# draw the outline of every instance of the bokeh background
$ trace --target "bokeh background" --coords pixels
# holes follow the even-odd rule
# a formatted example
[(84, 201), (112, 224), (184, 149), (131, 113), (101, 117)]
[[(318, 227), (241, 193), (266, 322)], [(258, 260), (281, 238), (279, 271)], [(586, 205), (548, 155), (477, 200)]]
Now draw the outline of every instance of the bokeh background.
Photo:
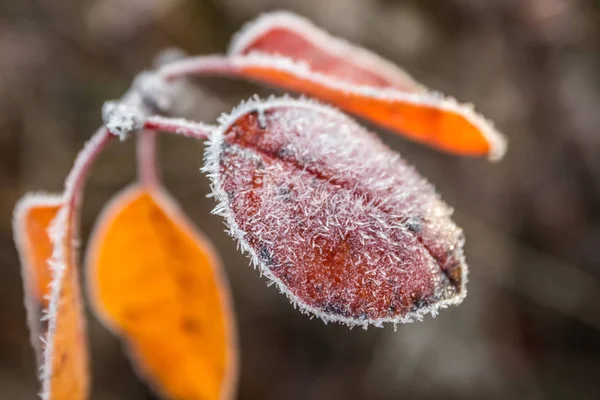
[[(58, 191), (77, 151), (99, 124), (102, 101), (121, 96), (135, 73), (150, 66), (157, 52), (174, 45), (190, 53), (223, 52), (230, 35), (261, 12), (279, 9), (296, 11), (336, 34), (363, 45), (396, 62), (428, 86), (474, 104), (509, 137), (509, 152), (499, 165), (441, 154), (381, 131), (381, 137), (427, 176), (456, 210), (456, 221), (465, 229), (467, 258), (471, 271), (467, 301), (419, 324), (364, 330), (324, 324), (300, 314), (253, 270), (223, 231), (220, 219), (208, 213), (214, 205), (207, 195), (208, 180), (198, 172), (202, 162), (202, 145), (179, 138), (160, 139), (164, 182), (198, 226), (216, 242), (230, 278), (239, 322), (242, 357), (239, 399), (549, 399), (599, 399), (600, 390), (600, 3), (596, 0), (260, 0), (0, 0), (0, 398), (9, 400), (34, 399), (38, 388), (35, 362), (26, 327), (19, 265), (10, 230), (13, 204), (24, 192), (34, 189)], [(93, 399), (155, 399), (135, 375), (116, 340), (90, 314), (89, 327), (93, 361)], [(87, 186), (82, 225), (83, 245), (104, 202), (135, 178), (134, 141), (112, 145), (99, 161)], [(197, 80), (192, 93), (198, 101), (185, 114), (209, 122), (255, 92), (265, 96), (276, 91), (225, 78)]]

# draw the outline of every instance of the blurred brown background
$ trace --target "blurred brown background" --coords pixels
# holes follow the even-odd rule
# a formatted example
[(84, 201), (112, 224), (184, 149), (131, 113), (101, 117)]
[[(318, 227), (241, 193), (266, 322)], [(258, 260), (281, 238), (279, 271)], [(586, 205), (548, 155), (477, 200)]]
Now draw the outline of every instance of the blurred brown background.
[[(367, 331), (323, 324), (298, 313), (250, 267), (223, 231), (221, 221), (210, 213), (207, 179), (198, 172), (202, 159), (202, 145), (179, 138), (161, 138), (161, 156), (166, 184), (198, 226), (212, 238), (222, 254), (231, 283), (239, 320), (242, 356), (239, 399), (373, 399), (428, 398), (600, 399), (600, 3), (595, 0), (39, 0), (0, 0), (0, 315), (0, 399), (34, 399), (38, 389), (35, 364), (26, 329), (19, 265), (10, 230), (12, 207), (22, 193), (34, 189), (58, 191), (78, 149), (99, 124), (102, 101), (120, 96), (136, 73), (149, 66), (160, 49), (176, 45), (190, 53), (224, 52), (230, 35), (246, 21), (267, 10), (286, 9), (305, 15), (330, 31), (372, 49), (404, 67), (426, 85), (475, 104), (509, 137), (509, 152), (500, 164), (443, 155), (382, 132), (383, 139), (418, 167), (456, 210), (456, 219), (467, 235), (467, 259), (471, 268), (469, 295), (463, 304), (417, 324)], [(116, 340), (91, 316), (89, 322), (93, 361), (93, 399), (154, 399), (142, 382), (134, 375)], [(104, 201), (135, 178), (133, 141), (111, 146), (98, 163), (87, 187), (82, 226), (83, 244)], [(187, 114), (208, 122), (253, 93), (270, 94), (273, 90), (225, 79), (198, 80), (196, 107)]]

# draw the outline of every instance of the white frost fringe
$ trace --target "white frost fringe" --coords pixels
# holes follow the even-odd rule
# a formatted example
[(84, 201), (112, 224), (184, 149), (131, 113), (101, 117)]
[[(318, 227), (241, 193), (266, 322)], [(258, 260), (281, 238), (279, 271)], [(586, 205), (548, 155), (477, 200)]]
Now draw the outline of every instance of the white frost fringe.
[[(86, 169), (94, 153), (105, 139), (106, 130), (102, 127), (86, 144), (77, 156), (72, 169), (65, 182), (65, 193), (55, 198), (63, 204), (49, 227), (48, 233), (54, 250), (48, 263), (52, 276), (49, 288), (48, 308), (43, 311), (42, 320), (48, 320), (48, 328), (46, 337), (42, 339), (44, 346), (40, 377), (42, 384), (42, 391), (40, 395), (43, 400), (50, 400), (51, 390), (51, 380), (53, 373), (53, 360), (55, 336), (59, 316), (58, 312), (60, 305), (60, 296), (67, 268), (65, 251), (69, 250), (78, 243), (76, 237), (67, 238), (69, 223), (77, 223), (70, 220), (79, 205), (71, 200), (77, 200), (78, 183), (76, 179), (80, 179), (82, 171)], [(76, 235), (76, 225), (71, 228), (72, 235)], [(70, 208), (75, 206), (75, 210)]]
[(20, 259), (23, 281), (25, 297), (24, 301), (27, 314), (28, 324), (31, 336), (31, 342), (36, 352), (38, 364), (41, 366), (43, 361), (40, 346), (40, 340), (45, 340), (39, 336), (40, 332), (37, 304), (32, 303), (32, 299), (34, 288), (31, 284), (32, 267), (33, 261), (29, 256), (31, 253), (31, 244), (26, 236), (25, 225), (27, 215), (33, 207), (56, 207), (64, 204), (64, 199), (61, 195), (42, 193), (26, 193), (18, 202), (15, 207), (13, 217), (13, 232)]
[(381, 100), (389, 102), (398, 102), (439, 109), (462, 116), (481, 132), (490, 146), (490, 151), (488, 157), (489, 161), (499, 161), (505, 154), (507, 145), (506, 138), (496, 130), (493, 123), (482, 115), (476, 112), (472, 104), (462, 104), (452, 97), (447, 97), (438, 92), (406, 92), (391, 88), (383, 89), (349, 83), (312, 70), (306, 63), (298, 62), (286, 57), (255, 52), (245, 56), (232, 57), (230, 61), (236, 67), (240, 69), (254, 67), (276, 69), (328, 88), (332, 90)]
[(423, 91), (427, 90), (407, 73), (391, 62), (364, 48), (355, 45), (342, 38), (336, 37), (318, 27), (309, 20), (287, 11), (276, 11), (261, 15), (256, 19), (247, 23), (236, 33), (231, 42), (227, 54), (231, 56), (240, 55), (258, 38), (270, 31), (279, 28), (295, 32), (314, 46), (334, 56), (349, 59), (354, 63), (372, 71), (376, 71), (392, 82), (396, 82), (398, 85), (411, 87), (416, 91)]
[[(64, 258), (64, 241), (67, 222), (68, 209), (65, 196), (41, 193), (31, 193), (25, 195), (16, 205), (13, 218), (13, 229), (22, 267), (22, 274), (24, 278), (25, 302), (32, 343), (36, 352), (40, 369), (40, 379), (42, 383), (42, 389), (40, 395), (43, 400), (50, 400), (50, 384), (52, 373), (52, 363), (54, 347), (54, 338), (58, 313), (60, 292), (66, 268)], [(48, 308), (42, 311), (41, 321), (48, 321), (48, 327), (45, 337), (38, 337), (39, 331), (37, 312), (30, 299), (32, 288), (27, 277), (31, 275), (28, 269), (32, 261), (28, 257), (31, 251), (23, 226), (27, 213), (34, 207), (44, 206), (53, 207), (58, 205), (62, 206), (49, 228), (48, 233), (53, 246), (53, 251), (51, 257), (48, 261), (48, 266), (52, 278), (49, 285)], [(43, 345), (41, 357), (39, 356), (40, 340)]]

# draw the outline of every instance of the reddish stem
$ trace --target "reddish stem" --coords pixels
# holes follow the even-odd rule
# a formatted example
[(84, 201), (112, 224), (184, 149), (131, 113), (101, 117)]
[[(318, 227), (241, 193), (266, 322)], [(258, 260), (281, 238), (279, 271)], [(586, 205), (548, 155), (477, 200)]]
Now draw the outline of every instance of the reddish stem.
[(200, 140), (205, 140), (209, 138), (211, 134), (216, 128), (215, 126), (203, 123), (193, 122), (184, 119), (163, 117), (159, 116), (151, 116), (146, 119), (143, 128), (148, 130), (159, 131), (185, 136)]
[[(208, 124), (192, 122), (182, 119), (151, 116), (146, 119), (143, 127), (145, 131), (140, 132), (138, 150), (140, 179), (144, 182), (152, 183), (157, 181), (155, 151), (156, 131), (161, 131), (193, 138), (200, 140), (205, 140), (209, 138), (211, 133), (216, 127)], [(95, 160), (106, 146), (115, 136), (107, 129), (103, 127), (98, 130), (86, 144), (75, 160), (73, 167), (66, 180), (64, 198), (69, 207), (75, 207), (79, 205), (82, 190), (88, 173)]]
[[(71, 232), (67, 232), (66, 235), (72, 238), (76, 237), (79, 227), (79, 221), (78, 214), (85, 184), (87, 176), (91, 168), (95, 161), (107, 145), (114, 137), (107, 128), (100, 128), (86, 144), (77, 156), (72, 169), (65, 182), (65, 190), (64, 194), (65, 204), (63, 207), (67, 207), (67, 219)], [(68, 257), (75, 258), (77, 246), (72, 245), (70, 248), (70, 253)]]
[(71, 207), (78, 206), (88, 172), (96, 159), (109, 142), (114, 136), (104, 127), (98, 130), (86, 144), (77, 156), (72, 169), (69, 174), (65, 182), (65, 189), (64, 196), (65, 200)]
[(158, 184), (159, 180), (159, 175), (156, 156), (156, 132), (152, 130), (145, 130), (138, 133), (137, 140), (137, 156), (138, 174), (140, 182), (148, 186), (152, 186)]
[[(101, 128), (91, 138), (77, 156), (72, 169), (65, 181), (65, 188), (63, 196), (64, 203), (61, 210), (64, 220), (60, 212), (56, 218), (63, 226), (61, 236), (57, 238), (52, 238), (53, 246), (68, 246), (64, 250), (62, 262), (64, 262), (63, 266), (54, 270), (53, 282), (50, 287), (50, 298), (47, 311), (50, 317), (46, 333), (42, 373), (43, 380), (42, 399), (49, 400), (51, 395), (51, 386), (54, 366), (52, 358), (54, 349), (55, 335), (57, 327), (57, 314), (61, 299), (61, 292), (66, 273), (65, 269), (76, 258), (76, 243), (75, 239), (79, 221), (77, 217), (87, 175), (94, 162), (113, 136), (106, 128)], [(70, 279), (77, 280), (77, 269), (71, 269)], [(63, 239), (70, 240), (65, 243)]]
[[(107, 145), (115, 136), (105, 127), (101, 127), (91, 138), (77, 156), (70, 172), (65, 181), (65, 187), (63, 195), (64, 203), (60, 214), (56, 217), (58, 226), (62, 226), (59, 237), (53, 238), (53, 246), (66, 246), (61, 261), (65, 264), (56, 269), (51, 288), (51, 296), (47, 313), (53, 318), (49, 318), (45, 341), (46, 345), (44, 350), (42, 399), (50, 400), (53, 369), (54, 365), (52, 360), (57, 326), (57, 314), (67, 267), (75, 260), (77, 247), (75, 238), (79, 229), (79, 220), (78, 216), (85, 182), (91, 168), (95, 161)], [(154, 116), (147, 118), (144, 128), (146, 131), (139, 132), (138, 155), (140, 179), (145, 183), (153, 184), (158, 181), (155, 166), (155, 131), (159, 130), (203, 140), (207, 139), (215, 128), (209, 125), (191, 122), (181, 119), (173, 119)], [(77, 269), (69, 270), (71, 279), (77, 280)]]

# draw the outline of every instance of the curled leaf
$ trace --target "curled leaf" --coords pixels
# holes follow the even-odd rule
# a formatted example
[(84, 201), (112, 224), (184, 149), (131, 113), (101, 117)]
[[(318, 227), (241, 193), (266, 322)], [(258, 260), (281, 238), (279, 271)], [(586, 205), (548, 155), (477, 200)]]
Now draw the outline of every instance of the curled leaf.
[(424, 94), (400, 92), (392, 89), (378, 89), (367, 86), (355, 86), (312, 71), (303, 64), (278, 56), (255, 53), (249, 56), (231, 59), (233, 73), (261, 82), (308, 94), (409, 138), (426, 144), (435, 148), (460, 155), (485, 156), (493, 160), (499, 160), (504, 154), (506, 145), (503, 138), (493, 127), (491, 123), (474, 111), (471, 105), (464, 105), (440, 94)]
[[(487, 156), (492, 159), (500, 159), (505, 151), (505, 141), (489, 122), (473, 111), (471, 105), (461, 105), (454, 100), (429, 91), (392, 63), (367, 50), (330, 35), (304, 18), (288, 12), (274, 12), (262, 16), (246, 25), (234, 38), (230, 46), (229, 54), (238, 66), (240, 72), (248, 77), (318, 97), (400, 134), (442, 150), (464, 155)], [(251, 56), (235, 58), (244, 55)]]
[(424, 92), (424, 88), (405, 72), (390, 62), (367, 50), (351, 44), (344, 40), (332, 36), (304, 18), (289, 12), (280, 11), (265, 14), (245, 26), (233, 39), (228, 52), (229, 56), (247, 55), (255, 52), (259, 53), (277, 55), (288, 57), (293, 60), (305, 62), (313, 71), (357, 85), (366, 85), (376, 88), (392, 87), (402, 91), (415, 92)]
[(191, 75), (215, 74), (244, 78), (310, 95), (411, 139), (449, 153), (468, 156), (484, 156), (492, 160), (502, 159), (506, 149), (506, 139), (494, 128), (492, 123), (476, 112), (470, 104), (462, 104), (437, 92), (431, 91), (420, 85), (397, 67), (368, 51), (333, 37), (304, 19), (288, 13), (277, 13), (260, 17), (257, 22), (249, 24), (234, 39), (227, 57), (212, 56), (195, 58), (173, 63), (162, 68), (160, 73), (168, 79)]
[(69, 208), (61, 196), (52, 196), (31, 194), (24, 197), (17, 205), (13, 224), (15, 238), (22, 265), (25, 293), (25, 299), (33, 345), (42, 371), (42, 398), (50, 400), (78, 400), (87, 398), (89, 389), (88, 357), (85, 335), (85, 320), (83, 315), (77, 271), (74, 263), (73, 232), (69, 217)]
[(42, 194), (27, 194), (19, 202), (15, 208), (13, 223), (14, 236), (21, 262), (25, 299), (25, 303), (32, 343), (39, 363), (42, 359), (42, 350), (40, 337), (47, 332), (41, 320), (43, 310), (47, 308), (49, 287), (51, 280), (51, 273), (48, 262), (52, 255), (52, 244), (47, 232), (51, 222), (56, 216), (63, 203), (62, 196)]
[(91, 240), (86, 262), (88, 287), (93, 309), (108, 327), (124, 341), (139, 372), (160, 393), (169, 398), (178, 399), (227, 399), (233, 396), (237, 377), (237, 355), (235, 325), (228, 288), (222, 274), (220, 262), (209, 242), (194, 230), (176, 204), (162, 191), (156, 187), (134, 186), (117, 196), (101, 215)]
[(316, 315), (324, 320), (356, 325), (409, 322), (448, 305), (460, 303), (465, 296), (467, 267), (463, 260), (463, 233), (450, 219), (451, 209), (444, 204), (431, 185), (377, 138), (343, 114), (328, 107), (300, 100), (277, 99), (245, 104), (223, 119), (221, 129), (214, 134), (207, 152), (205, 170), (211, 178), (218, 205), (215, 212), (225, 217), (232, 236), (238, 239), (243, 251), (248, 252), (254, 264), (305, 312)]

